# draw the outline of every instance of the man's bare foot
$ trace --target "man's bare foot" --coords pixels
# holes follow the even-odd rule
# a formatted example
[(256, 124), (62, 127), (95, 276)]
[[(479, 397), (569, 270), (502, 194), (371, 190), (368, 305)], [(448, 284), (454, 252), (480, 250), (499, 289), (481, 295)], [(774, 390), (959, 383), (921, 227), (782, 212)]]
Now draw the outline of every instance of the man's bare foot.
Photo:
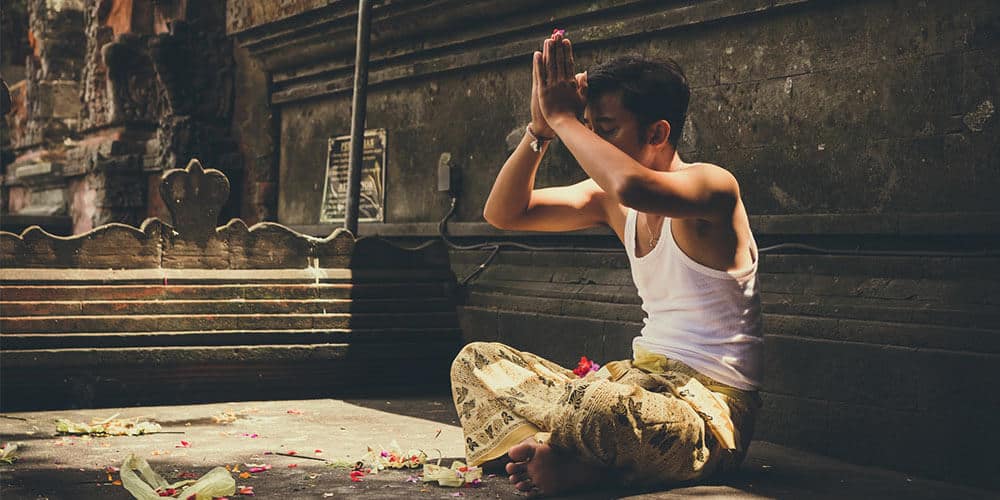
[(505, 467), (510, 479), (518, 490), (537, 495), (554, 495), (578, 490), (598, 483), (603, 479), (605, 471), (598, 467), (583, 463), (577, 458), (565, 452), (536, 441), (532, 436), (507, 451), (512, 462)]
[(505, 470), (505, 466), (511, 462), (511, 460), (507, 454), (501, 456), (483, 463), (479, 466), (485, 474), (502, 474)]

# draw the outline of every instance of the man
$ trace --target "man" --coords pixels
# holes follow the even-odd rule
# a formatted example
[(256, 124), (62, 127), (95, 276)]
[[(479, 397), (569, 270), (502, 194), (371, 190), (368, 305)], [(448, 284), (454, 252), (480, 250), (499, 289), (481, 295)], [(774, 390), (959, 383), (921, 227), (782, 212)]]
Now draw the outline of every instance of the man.
[[(472, 343), (464, 348), (452, 366), (453, 396), (465, 431), (467, 456), (472, 465), (503, 463), (517, 489), (537, 494), (558, 494), (599, 482), (624, 480), (630, 484), (660, 484), (696, 480), (740, 464), (750, 440), (758, 398), (761, 348), (759, 295), (757, 288), (757, 252), (736, 179), (726, 170), (708, 163), (685, 163), (676, 152), (691, 92), (681, 69), (672, 61), (658, 62), (625, 56), (575, 75), (571, 43), (557, 31), (534, 56), (530, 123), (522, 141), (499, 172), (483, 214), (497, 228), (513, 230), (567, 231), (603, 224), (610, 226), (624, 244), (646, 317), (641, 335), (633, 340), (633, 360), (616, 361), (583, 377), (537, 356), (495, 343)], [(590, 177), (571, 186), (534, 189), (534, 175), (550, 139), (557, 135)]]

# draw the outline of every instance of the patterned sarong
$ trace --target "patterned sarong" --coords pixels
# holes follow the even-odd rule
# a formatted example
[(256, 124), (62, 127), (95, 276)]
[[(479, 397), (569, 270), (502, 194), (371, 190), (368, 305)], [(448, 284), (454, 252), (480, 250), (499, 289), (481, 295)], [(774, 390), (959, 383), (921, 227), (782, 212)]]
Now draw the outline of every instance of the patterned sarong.
[(615, 361), (581, 379), (567, 369), (538, 356), (497, 343), (474, 342), (465, 346), (452, 365), (451, 377), (453, 396), (466, 439), (466, 456), (472, 466), (503, 456), (510, 447), (532, 436), (574, 453), (585, 462), (620, 471), (622, 480), (634, 484), (667, 483), (700, 479), (714, 472), (735, 468), (743, 459), (752, 434), (755, 414), (760, 404), (755, 392), (741, 391), (706, 377), (681, 362), (638, 351), (635, 360)]

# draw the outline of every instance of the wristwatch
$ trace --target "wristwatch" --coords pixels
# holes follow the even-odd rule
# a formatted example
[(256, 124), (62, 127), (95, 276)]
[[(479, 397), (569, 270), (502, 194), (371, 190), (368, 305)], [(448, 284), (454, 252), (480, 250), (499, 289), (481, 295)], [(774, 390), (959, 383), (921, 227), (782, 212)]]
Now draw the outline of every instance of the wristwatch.
[(550, 142), (554, 138), (548, 137), (540, 137), (533, 133), (530, 127), (530, 123), (526, 127), (526, 133), (532, 138), (532, 142), (530, 144), (531, 149), (535, 152), (540, 152), (542, 148), (546, 143)]

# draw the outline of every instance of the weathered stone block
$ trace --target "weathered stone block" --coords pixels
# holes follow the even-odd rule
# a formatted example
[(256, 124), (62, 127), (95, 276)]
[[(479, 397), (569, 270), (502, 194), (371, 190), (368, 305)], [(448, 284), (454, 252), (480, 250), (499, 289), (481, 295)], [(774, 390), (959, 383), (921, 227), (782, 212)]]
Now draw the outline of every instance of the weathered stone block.
[(58, 80), (60, 81), (45, 81), (39, 82), (32, 96), (35, 111), (42, 117), (57, 119), (71, 119), (75, 121), (80, 111), (82, 104), (79, 97), (77, 81)]

